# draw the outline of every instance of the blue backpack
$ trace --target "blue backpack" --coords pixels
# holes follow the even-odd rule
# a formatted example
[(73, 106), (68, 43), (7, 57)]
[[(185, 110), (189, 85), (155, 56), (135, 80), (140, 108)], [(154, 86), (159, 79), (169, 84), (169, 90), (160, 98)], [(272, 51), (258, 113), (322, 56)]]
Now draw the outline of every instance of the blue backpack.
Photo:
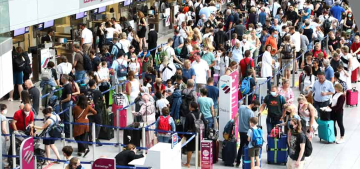
[(262, 147), (264, 141), (263, 140), (262, 133), (263, 135), (262, 129), (258, 128), (256, 129), (251, 129), (253, 133), (253, 135), (251, 141), (252, 146), (256, 148), (258, 147)]
[(117, 60), (118, 64), (117, 72), (116, 72), (118, 77), (123, 77), (127, 75), (127, 68), (124, 64), (123, 66), (123, 63), (125, 59), (122, 59), (124, 60), (120, 63), (117, 59), (116, 62)]
[(240, 89), (241, 94), (244, 95), (248, 94), (250, 91), (250, 82), (252, 78), (253, 77), (246, 77), (242, 80), (241, 84)]

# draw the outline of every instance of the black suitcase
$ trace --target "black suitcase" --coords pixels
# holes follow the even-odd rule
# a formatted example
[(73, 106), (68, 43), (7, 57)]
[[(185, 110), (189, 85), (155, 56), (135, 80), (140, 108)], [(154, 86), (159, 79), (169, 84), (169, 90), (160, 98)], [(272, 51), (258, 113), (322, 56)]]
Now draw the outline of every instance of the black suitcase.
[[(105, 127), (101, 127), (99, 135), (99, 139), (101, 139), (110, 140), (114, 138), (114, 128)], [(109, 124), (113, 124), (114, 116), (113, 118), (113, 113), (111, 112), (109, 112)]]
[(225, 140), (223, 141), (222, 156), (223, 161), (225, 166), (233, 166), (237, 153), (236, 143), (236, 139), (233, 139), (229, 140)]
[[(140, 142), (142, 135), (142, 130), (124, 130), (123, 143), (124, 144), (126, 145), (130, 143), (135, 145), (136, 147), (140, 147)], [(126, 127), (130, 128), (134, 128), (134, 124), (131, 124)]]

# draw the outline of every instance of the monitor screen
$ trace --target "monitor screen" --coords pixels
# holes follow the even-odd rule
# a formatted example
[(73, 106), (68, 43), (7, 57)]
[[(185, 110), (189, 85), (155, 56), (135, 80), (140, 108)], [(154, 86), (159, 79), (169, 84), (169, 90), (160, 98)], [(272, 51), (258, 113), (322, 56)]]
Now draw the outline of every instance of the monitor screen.
[(23, 28), (21, 28), (14, 30), (14, 36), (17, 36), (25, 34), (25, 27)]
[(76, 14), (76, 18), (74, 19), (80, 19), (84, 17), (85, 17), (85, 12), (81, 12)]
[(127, 6), (131, 4), (132, 0), (125, 0), (124, 2), (124, 6)]
[(29, 33), (29, 27), (25, 27), (25, 33)]
[(38, 30), (42, 30), (44, 27), (44, 23), (40, 23), (39, 25), (38, 23)]
[(49, 21), (45, 22), (44, 23), (44, 28), (48, 28), (54, 26), (54, 20)]
[(106, 6), (98, 8), (98, 13), (101, 13), (106, 11)]

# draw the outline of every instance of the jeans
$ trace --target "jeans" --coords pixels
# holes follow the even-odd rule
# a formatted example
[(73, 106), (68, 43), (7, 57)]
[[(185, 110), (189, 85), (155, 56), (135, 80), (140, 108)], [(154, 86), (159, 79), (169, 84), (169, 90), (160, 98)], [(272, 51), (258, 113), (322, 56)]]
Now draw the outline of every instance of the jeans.
[(168, 136), (162, 135), (158, 135), (157, 138), (158, 138), (158, 142), (167, 143), (169, 143), (170, 137)]
[(248, 139), (247, 132), (239, 132), (240, 138), (240, 146), (238, 150), (236, 162), (238, 164), (240, 164), (241, 157), (243, 152), (243, 147), (248, 145), (249, 143), (247, 139)]
[(268, 136), (271, 132), (271, 131), (276, 125), (281, 123), (281, 121), (280, 120), (276, 120), (272, 119), (268, 116), (266, 120), (267, 130)]
[(209, 117), (211, 118), (205, 118), (207, 121), (208, 125), (208, 129), (213, 128), (214, 122), (214, 121), (213, 117)]
[(76, 81), (80, 80), (80, 82), (78, 83), (83, 84), (85, 83), (85, 75), (86, 71), (84, 70), (80, 71), (76, 71), (75, 74), (75, 79)]
[[(65, 122), (70, 122), (70, 115), (69, 110), (68, 110), (64, 112), (59, 116), (61, 116), (60, 118)], [(64, 124), (64, 130), (65, 136), (66, 138), (70, 138), (70, 124)], [(62, 110), (64, 110), (68, 108), (68, 107), (72, 105), (72, 101), (68, 101), (70, 102), (62, 103), (61, 107), (62, 105)]]
[(313, 102), (313, 106), (314, 106), (318, 113), (318, 117), (320, 117), (320, 112), (323, 110), (319, 110), (321, 109), (319, 108), (326, 107), (331, 103), (328, 101), (322, 102), (318, 102), (314, 100)]

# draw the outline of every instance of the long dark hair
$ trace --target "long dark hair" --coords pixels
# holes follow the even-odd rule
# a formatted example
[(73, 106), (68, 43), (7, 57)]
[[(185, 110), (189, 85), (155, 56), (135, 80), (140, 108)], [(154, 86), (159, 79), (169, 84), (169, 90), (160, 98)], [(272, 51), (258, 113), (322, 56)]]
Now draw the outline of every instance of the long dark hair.
[(87, 98), (85, 95), (80, 95), (78, 99), (78, 103), (77, 104), (80, 108), (85, 109), (87, 106), (88, 105)]
[(25, 104), (28, 104), (29, 103), (30, 105), (31, 101), (31, 100), (29, 92), (25, 90), (24, 89), (21, 93), (22, 102)]

